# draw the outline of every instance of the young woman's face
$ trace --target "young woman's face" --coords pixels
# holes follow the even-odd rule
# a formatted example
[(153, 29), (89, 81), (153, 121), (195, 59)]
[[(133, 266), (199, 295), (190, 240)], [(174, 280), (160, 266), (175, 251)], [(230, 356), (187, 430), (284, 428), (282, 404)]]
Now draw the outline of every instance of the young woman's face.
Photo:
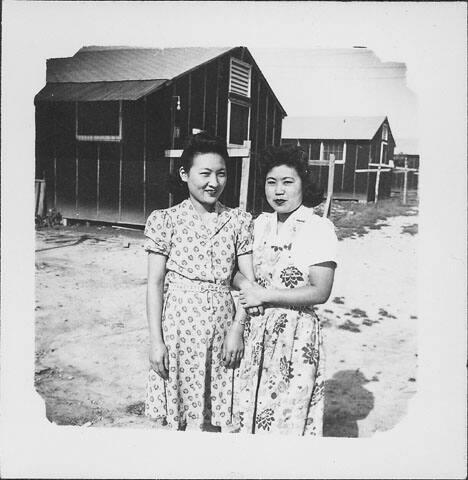
[(197, 153), (193, 158), (192, 166), (187, 173), (182, 167), (180, 170), (181, 179), (187, 183), (189, 193), (191, 198), (204, 206), (209, 208), (213, 207), (225, 188), (227, 178), (227, 174), (225, 161), (222, 156), (216, 153)]
[(302, 181), (295, 168), (285, 165), (280, 165), (273, 168), (267, 173), (265, 185), (265, 190), (266, 198), (271, 207), (279, 214), (284, 214), (292, 212), (302, 204), (303, 195), (302, 186)]

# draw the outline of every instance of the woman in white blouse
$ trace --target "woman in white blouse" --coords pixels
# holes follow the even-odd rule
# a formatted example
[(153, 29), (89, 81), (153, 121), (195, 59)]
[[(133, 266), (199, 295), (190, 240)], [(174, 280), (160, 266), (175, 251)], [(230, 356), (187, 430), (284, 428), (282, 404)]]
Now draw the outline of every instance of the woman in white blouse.
[(275, 212), (261, 214), (255, 221), (253, 254), (256, 284), (244, 280), (235, 280), (240, 288), (240, 303), (247, 310), (260, 306), (264, 308), (264, 315), (248, 318), (245, 327), (245, 353), (239, 371), (238, 384), (235, 389), (234, 406), (235, 421), (243, 432), (256, 433), (290, 433), (300, 435), (322, 435), (323, 399), (323, 357), (320, 325), (313, 306), (327, 301), (331, 292), (336, 264), (336, 252), (337, 240), (333, 224), (327, 219), (315, 215), (312, 208), (321, 202), (322, 196), (318, 195), (310, 176), (304, 152), (295, 146), (285, 145), (268, 149), (264, 158), (265, 186), (266, 199)]

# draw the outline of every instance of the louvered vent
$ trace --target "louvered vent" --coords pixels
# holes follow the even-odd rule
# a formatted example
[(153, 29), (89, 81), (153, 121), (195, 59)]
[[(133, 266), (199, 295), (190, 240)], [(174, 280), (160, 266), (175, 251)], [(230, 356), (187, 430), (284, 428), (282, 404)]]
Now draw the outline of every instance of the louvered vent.
[(238, 94), (246, 97), (250, 97), (251, 70), (251, 66), (234, 58), (231, 58), (230, 75), (230, 81), (229, 88), (230, 92)]

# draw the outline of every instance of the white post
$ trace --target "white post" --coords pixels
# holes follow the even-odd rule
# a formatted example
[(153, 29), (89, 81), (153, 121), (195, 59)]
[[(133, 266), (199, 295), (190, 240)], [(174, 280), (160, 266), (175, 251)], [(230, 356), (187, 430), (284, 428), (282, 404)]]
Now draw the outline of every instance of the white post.
[(348, 142), (344, 141), (343, 150), (343, 160), (341, 176), (341, 189), (342, 193), (344, 189), (344, 183), (345, 167), (346, 163), (347, 147), (347, 143)]
[[(239, 193), (239, 206), (244, 209), (246, 209), (247, 203), (249, 179), (251, 149), (251, 141), (249, 140), (244, 141), (242, 146), (228, 147), (228, 154), (230, 158), (242, 159), (241, 178)], [(165, 158), (169, 158), (170, 164), (173, 164), (173, 159), (181, 157), (183, 150), (179, 149), (174, 149), (170, 150), (165, 150)]]
[(335, 155), (330, 153), (329, 160), (329, 169), (328, 180), (327, 193), (327, 197), (322, 217), (328, 217), (330, 213), (332, 197), (333, 193), (334, 177)]
[(378, 199), (379, 186), (380, 178), (380, 173), (381, 169), (380, 164), (379, 167), (377, 169), (376, 177), (375, 190), (375, 194), (374, 203), (377, 203)]
[(246, 210), (247, 206), (248, 186), (249, 182), (250, 160), (250, 153), (251, 141), (247, 140), (243, 142), (243, 147), (248, 150), (248, 155), (243, 157), (242, 158), (242, 162), (241, 179), (239, 197), (239, 207)]
[(39, 184), (39, 199), (38, 214), (42, 217), (44, 214), (44, 200), (45, 196), (46, 182), (45, 180), (41, 180)]
[(403, 204), (405, 205), (407, 202), (407, 182), (408, 170), (408, 166), (407, 157), (405, 157), (405, 161), (404, 166), (405, 167), (404, 174), (403, 196)]

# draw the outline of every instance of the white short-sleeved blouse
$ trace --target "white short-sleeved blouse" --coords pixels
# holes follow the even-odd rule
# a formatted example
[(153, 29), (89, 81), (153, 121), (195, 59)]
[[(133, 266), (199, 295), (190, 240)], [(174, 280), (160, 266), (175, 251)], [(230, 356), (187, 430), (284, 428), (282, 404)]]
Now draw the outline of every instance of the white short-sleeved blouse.
[(315, 214), (312, 208), (301, 206), (290, 216), (278, 234), (276, 234), (277, 226), (277, 213), (262, 213), (254, 222), (254, 250), (266, 240), (271, 245), (283, 246), (291, 243), (291, 255), (295, 264), (307, 267), (325, 262), (333, 262), (338, 265), (337, 251), (338, 247), (338, 241), (333, 223), (329, 219), (321, 217)]

